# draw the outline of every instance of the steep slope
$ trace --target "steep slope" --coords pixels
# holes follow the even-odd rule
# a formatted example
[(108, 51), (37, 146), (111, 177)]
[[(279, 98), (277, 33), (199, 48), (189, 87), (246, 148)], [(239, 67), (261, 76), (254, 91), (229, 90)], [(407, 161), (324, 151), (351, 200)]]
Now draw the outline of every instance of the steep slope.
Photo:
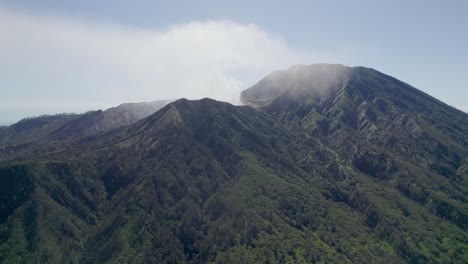
[[(415, 162), (420, 163), (427, 167), (431, 165), (428, 160), (443, 159), (441, 163), (449, 163), (454, 160), (459, 161), (450, 168), (452, 173), (461, 167), (460, 157), (466, 156), (468, 144), (466, 133), (468, 129), (468, 115), (447, 105), (400, 81), (371, 69), (360, 67), (351, 68), (338, 65), (319, 64), (307, 66), (295, 66), (286, 71), (275, 72), (241, 94), (245, 103), (261, 108), (266, 112), (279, 118), (284, 123), (298, 124), (316, 136), (322, 136), (338, 146), (345, 145), (349, 137), (353, 138), (348, 147), (353, 148), (356, 139), (376, 144)], [(414, 144), (416, 139), (420, 143), (434, 142), (431, 147), (425, 144)], [(427, 160), (422, 156), (427, 155)]]
[(0, 141), (1, 143), (6, 136), (8, 131), (8, 126), (0, 126)]
[[(372, 69), (360, 67), (349, 68), (339, 65), (311, 65), (309, 66), (297, 66), (288, 70), (274, 73), (243, 93), (241, 100), (279, 118), (284, 124), (301, 126), (311, 135), (322, 139), (324, 143), (351, 161), (354, 167), (370, 177), (383, 182), (401, 192), (411, 199), (433, 210), (436, 214), (453, 222), (465, 230), (468, 222), (468, 212), (466, 208), (468, 190), (466, 183), (468, 176), (468, 115), (447, 105), (404, 83)], [(263, 98), (268, 98), (272, 94), (277, 94), (265, 103)], [(309, 78), (314, 78), (317, 82), (310, 82)], [(278, 94), (279, 86), (282, 92)]]

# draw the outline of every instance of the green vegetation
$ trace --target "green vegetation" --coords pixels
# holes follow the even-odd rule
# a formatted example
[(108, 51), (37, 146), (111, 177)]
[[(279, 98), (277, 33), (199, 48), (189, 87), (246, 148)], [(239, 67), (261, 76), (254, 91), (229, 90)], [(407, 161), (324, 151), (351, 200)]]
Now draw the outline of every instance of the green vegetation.
[[(19, 142), (10, 141), (0, 146), (0, 263), (48, 262), (53, 263), (307, 263), (466, 263), (468, 259), (467, 209), (468, 143), (468, 115), (447, 106), (403, 83), (370, 69), (335, 66), (322, 66), (312, 76), (326, 76), (316, 85), (310, 83), (310, 71), (317, 70), (311, 66), (284, 72), (285, 84), (295, 87), (270, 87), (271, 83), (263, 81), (244, 93), (244, 100), (256, 107), (236, 106), (207, 99), (198, 101), (178, 100), (139, 122), (95, 135), (66, 137), (62, 123), (43, 137)], [(338, 67), (340, 74), (334, 74), (333, 67)], [(328, 92), (314, 91), (319, 86)], [(275, 82), (279, 78), (282, 73), (275, 73)], [(333, 78), (328, 88), (326, 78)], [(302, 80), (301, 73), (309, 77)]]

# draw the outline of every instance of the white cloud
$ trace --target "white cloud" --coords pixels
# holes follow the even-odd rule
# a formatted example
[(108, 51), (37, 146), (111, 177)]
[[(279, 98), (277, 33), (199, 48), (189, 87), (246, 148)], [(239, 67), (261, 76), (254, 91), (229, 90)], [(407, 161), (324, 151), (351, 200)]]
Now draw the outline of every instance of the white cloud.
[(184, 97), (191, 99), (209, 97), (220, 100), (234, 100), (242, 89), (247, 88), (264, 75), (275, 69), (284, 68), (296, 63), (305, 63), (325, 59), (317, 54), (301, 54), (292, 50), (284, 40), (267, 32), (252, 24), (243, 24), (227, 21), (192, 22), (161, 30), (151, 30), (134, 28), (123, 25), (92, 21), (84, 21), (41, 15), (22, 14), (0, 9), (0, 88), (3, 94), (0, 98), (0, 112), (10, 109), (21, 109), (30, 108), (54, 111), (81, 111), (92, 108), (107, 107), (124, 102), (143, 101)]

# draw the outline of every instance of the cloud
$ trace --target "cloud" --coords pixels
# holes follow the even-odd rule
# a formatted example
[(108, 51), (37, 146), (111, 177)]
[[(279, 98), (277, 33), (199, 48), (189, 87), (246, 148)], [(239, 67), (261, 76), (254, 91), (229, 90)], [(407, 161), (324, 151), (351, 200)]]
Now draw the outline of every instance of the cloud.
[(195, 21), (163, 29), (153, 30), (137, 28), (99, 21), (76, 20), (60, 17), (16, 13), (10, 10), (0, 9), (0, 88), (2, 92), (0, 111), (19, 109), (33, 109), (44, 112), (82, 111), (87, 109), (104, 108), (125, 102), (154, 100), (185, 97), (191, 99), (209, 97), (220, 100), (235, 102), (240, 91), (247, 88), (270, 71), (287, 67), (292, 64), (312, 62), (324, 58), (316, 54), (295, 52), (284, 39), (264, 31), (254, 24), (243, 24), (230, 21)]

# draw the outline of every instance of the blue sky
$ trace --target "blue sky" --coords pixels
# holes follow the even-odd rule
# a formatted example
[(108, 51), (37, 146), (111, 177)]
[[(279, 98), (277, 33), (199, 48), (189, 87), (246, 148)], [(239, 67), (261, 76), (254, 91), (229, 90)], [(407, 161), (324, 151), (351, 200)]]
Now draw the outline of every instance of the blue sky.
[(76, 112), (109, 107), (125, 102), (144, 101), (182, 97), (192, 98), (211, 97), (221, 100), (234, 101), (238, 92), (252, 85), (271, 71), (288, 67), (293, 64), (308, 64), (324, 62), (371, 67), (404, 81), (449, 104), (467, 112), (468, 108), (468, 1), (243, 1), (151, 1), (147, 0), (125, 1), (50, 1), (0, 0), (0, 88), (2, 92), (0, 99), (0, 123), (10, 123), (27, 116), (63, 112)]

